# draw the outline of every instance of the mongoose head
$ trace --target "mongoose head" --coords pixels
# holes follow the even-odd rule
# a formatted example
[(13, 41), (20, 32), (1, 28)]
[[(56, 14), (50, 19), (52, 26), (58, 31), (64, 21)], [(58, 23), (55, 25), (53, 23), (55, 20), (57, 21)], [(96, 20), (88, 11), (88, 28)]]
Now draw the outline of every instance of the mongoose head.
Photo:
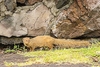
[(29, 37), (25, 37), (24, 39), (23, 37), (23, 41), (24, 45), (28, 47), (29, 46), (30, 38)]

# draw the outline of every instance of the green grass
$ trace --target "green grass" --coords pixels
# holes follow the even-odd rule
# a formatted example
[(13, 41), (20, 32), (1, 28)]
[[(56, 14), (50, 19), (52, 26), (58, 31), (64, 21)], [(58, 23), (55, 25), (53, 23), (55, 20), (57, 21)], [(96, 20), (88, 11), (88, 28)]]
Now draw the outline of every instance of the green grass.
[(26, 47), (25, 46), (21, 47), (19, 45), (15, 45), (15, 43), (13, 48), (10, 47), (12, 46), (7, 47), (4, 51), (4, 53), (18, 53), (16, 52), (21, 51), (24, 52), (28, 50), (24, 48)]
[(100, 51), (100, 47), (90, 47), (92, 48), (87, 48), (73, 49), (65, 49), (61, 50), (47, 51), (42, 51), (28, 52), (21, 54), (27, 57), (33, 57), (31, 59), (35, 60), (32, 62), (37, 63), (59, 63), (63, 62), (78, 63), (91, 63), (92, 62), (90, 58), (90, 57), (95, 56), (96, 56), (96, 52), (99, 51)]
[(27, 62), (18, 63), (14, 62), (13, 63), (11, 62), (12, 63), (5, 62), (6, 65), (11, 65), (9, 64), (16, 65), (14, 64), (21, 66), (23, 66), (27, 64), (28, 65), (30, 65), (34, 63), (42, 63), (40, 64), (45, 63), (59, 63), (68, 62), (76, 64), (77, 63), (87, 63), (91, 64), (92, 63), (93, 64), (94, 63), (92, 59), (90, 58), (93, 57), (98, 57), (99, 61), (100, 59), (100, 54), (97, 54), (97, 52), (100, 52), (100, 45), (95, 45), (94, 47), (94, 45), (88, 48), (84, 48), (74, 49), (65, 49), (57, 50), (43, 51), (39, 51), (29, 52), (19, 53), (22, 55), (26, 57), (31, 57), (25, 61)]

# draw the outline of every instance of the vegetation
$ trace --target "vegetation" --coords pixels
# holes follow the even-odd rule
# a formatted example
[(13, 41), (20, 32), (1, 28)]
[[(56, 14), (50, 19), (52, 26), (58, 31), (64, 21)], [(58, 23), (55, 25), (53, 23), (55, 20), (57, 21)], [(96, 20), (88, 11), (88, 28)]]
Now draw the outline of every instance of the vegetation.
[(10, 47), (12, 46), (7, 47), (4, 51), (4, 53), (16, 53), (20, 51), (23, 51), (24, 52), (28, 50), (24, 48), (26, 47), (24, 46), (20, 47), (19, 45), (14, 44), (13, 48)]
[(30, 57), (30, 58), (26, 60), (27, 61), (21, 63), (20, 61), (20, 63), (16, 62), (13, 62), (9, 63), (5, 61), (5, 65), (7, 66), (8, 65), (16, 65), (21, 66), (30, 65), (34, 63), (42, 63), (40, 64), (45, 63), (59, 63), (68, 62), (76, 64), (77, 63), (86, 63), (91, 64), (91, 62), (93, 66), (98, 65), (98, 62), (100, 62), (100, 42), (99, 42), (95, 44), (94, 44), (90, 47), (86, 48), (72, 49), (65, 49), (57, 50), (43, 51), (37, 51), (31, 52), (17, 53), (20, 54), (26, 57)]
[(100, 47), (91, 47), (89, 48), (74, 49), (67, 49), (61, 50), (47, 51), (42, 51), (28, 52), (22, 54), (22, 55), (30, 57), (34, 57), (30, 59), (34, 60), (35, 63), (57, 63), (55, 62), (59, 63), (64, 62), (79, 63), (91, 63), (92, 61), (93, 60), (89, 58), (91, 57), (100, 56), (95, 53), (98, 51), (100, 51)]

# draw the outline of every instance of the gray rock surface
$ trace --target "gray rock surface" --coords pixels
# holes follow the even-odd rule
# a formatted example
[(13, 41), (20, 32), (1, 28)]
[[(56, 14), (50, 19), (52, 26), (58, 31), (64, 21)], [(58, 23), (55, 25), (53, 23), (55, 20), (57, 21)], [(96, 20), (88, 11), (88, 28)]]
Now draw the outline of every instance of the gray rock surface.
[[(7, 38), (17, 37), (14, 40), (18, 37), (27, 36), (31, 36), (46, 35), (46, 34), (50, 35), (51, 33), (58, 38), (69, 38), (86, 37), (99, 37), (100, 35), (100, 15), (99, 17), (100, 11), (100, 0), (0, 0), (0, 36), (9, 37)], [(25, 4), (24, 6), (18, 5), (17, 2), (24, 4)], [(2, 41), (1, 42), (2, 44)], [(9, 41), (8, 42), (9, 44)]]

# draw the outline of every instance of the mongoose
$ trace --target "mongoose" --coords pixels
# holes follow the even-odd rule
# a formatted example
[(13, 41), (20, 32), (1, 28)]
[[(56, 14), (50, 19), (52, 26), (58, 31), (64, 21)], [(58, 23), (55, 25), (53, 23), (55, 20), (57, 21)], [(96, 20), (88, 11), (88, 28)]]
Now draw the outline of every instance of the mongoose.
[(32, 51), (37, 47), (41, 47), (46, 46), (50, 48), (51, 49), (53, 49), (54, 45), (54, 44), (62, 48), (72, 48), (83, 47), (87, 47), (91, 45), (88, 41), (84, 41), (82, 40), (83, 41), (79, 40), (66, 39), (68, 40), (64, 39), (57, 39), (47, 35), (43, 35), (45, 36), (39, 36), (29, 39), (31, 38), (27, 37), (23, 38), (23, 41), (24, 45), (30, 48), (30, 51)]

